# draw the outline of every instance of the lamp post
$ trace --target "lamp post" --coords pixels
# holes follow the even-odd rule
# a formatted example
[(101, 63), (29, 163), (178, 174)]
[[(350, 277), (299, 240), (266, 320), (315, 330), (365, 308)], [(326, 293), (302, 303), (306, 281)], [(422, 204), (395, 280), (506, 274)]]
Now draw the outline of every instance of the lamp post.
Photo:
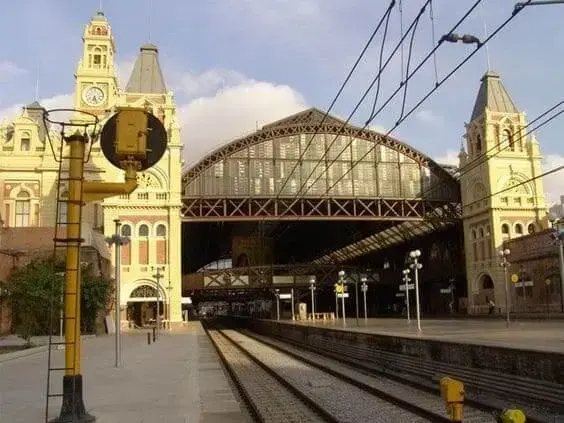
[(339, 283), (341, 287), (341, 304), (342, 308), (343, 326), (347, 325), (346, 324), (346, 320), (345, 301), (345, 288), (344, 290), (345, 284), (345, 274), (344, 270), (340, 270), (338, 274), (339, 278)]
[(309, 279), (311, 294), (311, 304), (312, 316), (312, 320), (315, 321), (315, 298), (314, 293), (316, 288), (315, 286), (316, 280), (316, 276), (312, 275)]
[(278, 322), (280, 319), (280, 308), (279, 293), (279, 289), (275, 289), (274, 292), (274, 293), (276, 297), (276, 301), (277, 317)]
[(106, 242), (110, 245), (114, 245), (115, 251), (115, 273), (114, 277), (116, 286), (115, 293), (115, 306), (116, 310), (115, 317), (115, 367), (117, 368), (121, 366), (121, 308), (120, 289), (121, 283), (120, 279), (121, 271), (121, 258), (120, 247), (128, 243), (128, 238), (120, 235), (120, 226), (121, 224), (119, 219), (114, 219), (115, 227), (115, 233), (110, 237), (106, 238)]
[(168, 293), (167, 297), (168, 301), (168, 308), (167, 315), (168, 325), (168, 329), (170, 332), (171, 328), (171, 297), (172, 287), (170, 279), (168, 281), (167, 291)]
[(507, 269), (510, 263), (508, 262), (507, 258), (510, 254), (510, 249), (505, 249), (498, 252), (501, 260), (500, 266), (502, 266), (504, 271), (504, 283), (505, 297), (506, 319), (506, 325), (508, 328), (510, 323), (509, 306), (509, 299), (508, 286), (507, 273)]
[(165, 270), (161, 267), (152, 267), (152, 270), (157, 272), (152, 276), (155, 278), (157, 287), (156, 291), (156, 338), (159, 339), (160, 325), (160, 280), (163, 275), (161, 274), (161, 270)]
[(366, 324), (367, 322), (367, 292), (368, 286), (366, 282), (367, 282), (367, 277), (362, 275), (361, 279), (362, 285), (361, 284), (361, 289), (363, 293), (364, 316), (365, 322)]
[(411, 323), (410, 316), (410, 311), (409, 290), (409, 283), (411, 280), (410, 276), (409, 278), (410, 269), (408, 268), (404, 269), (403, 268), (402, 274), (403, 272), (403, 280), (406, 292), (406, 299), (407, 317), (407, 321), (409, 325)]
[[(422, 264), (418, 262), (421, 256), (421, 251), (417, 249), (410, 252), (409, 256), (411, 260), (410, 268), (414, 271), (415, 281), (416, 310), (417, 326), (417, 331), (421, 333), (420, 314), (420, 308), (418, 272), (422, 268)], [(406, 291), (408, 287), (407, 285)]]

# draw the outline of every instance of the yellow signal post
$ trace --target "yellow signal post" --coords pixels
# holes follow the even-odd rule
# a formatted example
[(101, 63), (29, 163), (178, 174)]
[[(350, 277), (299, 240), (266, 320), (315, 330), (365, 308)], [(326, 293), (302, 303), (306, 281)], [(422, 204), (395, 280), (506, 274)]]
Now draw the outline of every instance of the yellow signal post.
[[(78, 132), (65, 138), (70, 150), (69, 165), (69, 194), (68, 198), (66, 266), (64, 307), (65, 311), (65, 375), (63, 379), (63, 399), (60, 416), (53, 423), (72, 422), (93, 422), (96, 418), (86, 413), (82, 393), (82, 377), (80, 369), (80, 248), (81, 208), (85, 202), (97, 200), (121, 194), (130, 194), (137, 186), (137, 170), (153, 166), (162, 156), (166, 142), (166, 132), (161, 122), (141, 109), (127, 108), (119, 111), (106, 125), (111, 124), (116, 126), (110, 131), (102, 131), (102, 138), (113, 137), (111, 152), (105, 150), (104, 153), (111, 162), (125, 171), (125, 182), (119, 183), (88, 181), (83, 180), (87, 136)], [(152, 140), (158, 152), (149, 159), (148, 154), (150, 150), (149, 133), (151, 129), (155, 130)]]
[(446, 404), (447, 411), (452, 422), (462, 422), (463, 416), (464, 394), (464, 386), (462, 382), (449, 377), (443, 377), (440, 381), (441, 394)]

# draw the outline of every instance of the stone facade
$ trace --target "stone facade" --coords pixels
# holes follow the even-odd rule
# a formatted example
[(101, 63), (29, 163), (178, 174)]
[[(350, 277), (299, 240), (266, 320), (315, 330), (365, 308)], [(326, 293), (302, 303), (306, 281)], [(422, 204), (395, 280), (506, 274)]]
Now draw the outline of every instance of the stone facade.
[[(82, 35), (83, 51), (75, 73), (74, 108), (94, 114), (100, 119), (100, 128), (113, 114), (118, 106), (138, 107), (150, 111), (161, 120), (167, 132), (168, 144), (165, 154), (155, 166), (137, 175), (139, 186), (132, 194), (110, 197), (98, 202), (88, 203), (83, 209), (82, 237), (85, 241), (85, 245), (96, 249), (102, 257), (114, 263), (114, 253), (104, 240), (115, 232), (114, 220), (119, 218), (122, 224), (121, 233), (131, 238), (122, 252), (121, 283), (121, 307), (125, 308), (133, 291), (145, 285), (154, 289), (158, 286), (154, 276), (156, 266), (165, 268), (159, 285), (160, 297), (167, 305), (167, 317), (173, 322), (181, 322), (181, 274), (180, 243), (181, 225), (180, 221), (182, 149), (173, 93), (166, 89), (159, 64), (157, 47), (149, 44), (142, 47), (126, 89), (120, 88), (114, 63), (116, 50), (112, 30), (106, 17), (100, 12), (86, 25)], [(25, 228), (35, 234), (28, 242), (52, 242), (57, 210), (58, 165), (52, 152), (65, 151), (56, 125), (46, 125), (43, 120), (44, 109), (36, 102), (24, 108), (20, 116), (0, 127), (0, 217), (5, 228)], [(91, 145), (90, 161), (85, 165), (85, 179), (111, 182), (124, 182), (124, 172), (110, 164), (102, 154), (98, 138)], [(64, 203), (60, 203), (58, 221), (64, 221), (66, 214)], [(51, 118), (55, 120), (70, 118), (52, 114)], [(42, 235), (44, 229), (49, 231), (49, 236)]]
[(468, 288), (468, 308), (470, 313), (487, 312), (487, 298), (492, 300), (504, 310), (505, 304), (504, 275), (498, 254), (505, 240), (540, 231), (548, 226), (547, 215), (542, 178), (533, 179), (542, 173), (539, 141), (532, 135), (527, 135), (525, 114), (516, 107), (497, 74), (489, 72), (483, 77), (470, 122), (466, 127), (466, 151), (462, 149), (460, 155), (461, 187), (465, 241), (464, 245)]

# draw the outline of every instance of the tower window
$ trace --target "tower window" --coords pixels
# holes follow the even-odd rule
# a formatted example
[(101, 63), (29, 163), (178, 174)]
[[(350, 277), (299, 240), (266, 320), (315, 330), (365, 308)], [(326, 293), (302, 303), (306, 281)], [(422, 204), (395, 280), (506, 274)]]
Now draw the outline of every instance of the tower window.
[(520, 236), (523, 235), (523, 226), (521, 224), (517, 223), (515, 226), (515, 233)]
[(166, 226), (162, 224), (159, 224), (156, 229), (156, 236), (161, 237), (165, 237), (166, 235)]
[(531, 222), (528, 226), (527, 231), (528, 229), (528, 234), (534, 234), (536, 231), (535, 225), (532, 223)]
[(515, 146), (513, 140), (512, 134), (511, 134), (510, 130), (506, 129), (502, 131), (502, 142), (501, 149), (508, 148), (512, 151), (515, 151)]
[(127, 224), (126, 224), (121, 227), (121, 235), (124, 237), (130, 237), (131, 235), (131, 226)]
[(481, 153), (482, 149), (482, 141), (480, 135), (477, 135), (476, 140), (476, 153)]

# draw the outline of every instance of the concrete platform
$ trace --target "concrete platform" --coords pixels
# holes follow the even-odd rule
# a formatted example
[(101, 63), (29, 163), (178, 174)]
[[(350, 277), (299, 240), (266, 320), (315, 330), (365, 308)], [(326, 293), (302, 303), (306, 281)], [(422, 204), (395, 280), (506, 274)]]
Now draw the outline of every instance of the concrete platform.
[(425, 339), (468, 344), (512, 348), (523, 350), (564, 353), (564, 321), (558, 320), (548, 321), (512, 320), (508, 329), (504, 320), (495, 319), (443, 319), (439, 320), (427, 319), (421, 319), (421, 332), (417, 332), (417, 325), (414, 318), (409, 325), (406, 319), (394, 319), (390, 318), (370, 319), (359, 318), (358, 326), (355, 317), (346, 317), (346, 324), (344, 328), (341, 319), (333, 322), (291, 321), (280, 321), (289, 324), (323, 327), (354, 332), (359, 332), (402, 337)]
[[(123, 366), (117, 370), (114, 366), (114, 337), (108, 336), (86, 340), (83, 344), (82, 372), (85, 385), (84, 392), (86, 409), (96, 417), (97, 423), (139, 423), (143, 422), (192, 423), (246, 422), (250, 419), (236, 397), (212, 345), (198, 322), (192, 322), (184, 329), (174, 334), (163, 333), (156, 343), (147, 346), (146, 332), (123, 335)], [(44, 422), (47, 352), (36, 354), (0, 363), (0, 422), (21, 423)], [(56, 417), (60, 409), (60, 403), (53, 399), (50, 408), (50, 417)], [(62, 360), (62, 351), (55, 351), (55, 360)], [(54, 381), (58, 393), (61, 382), (59, 378)]]

